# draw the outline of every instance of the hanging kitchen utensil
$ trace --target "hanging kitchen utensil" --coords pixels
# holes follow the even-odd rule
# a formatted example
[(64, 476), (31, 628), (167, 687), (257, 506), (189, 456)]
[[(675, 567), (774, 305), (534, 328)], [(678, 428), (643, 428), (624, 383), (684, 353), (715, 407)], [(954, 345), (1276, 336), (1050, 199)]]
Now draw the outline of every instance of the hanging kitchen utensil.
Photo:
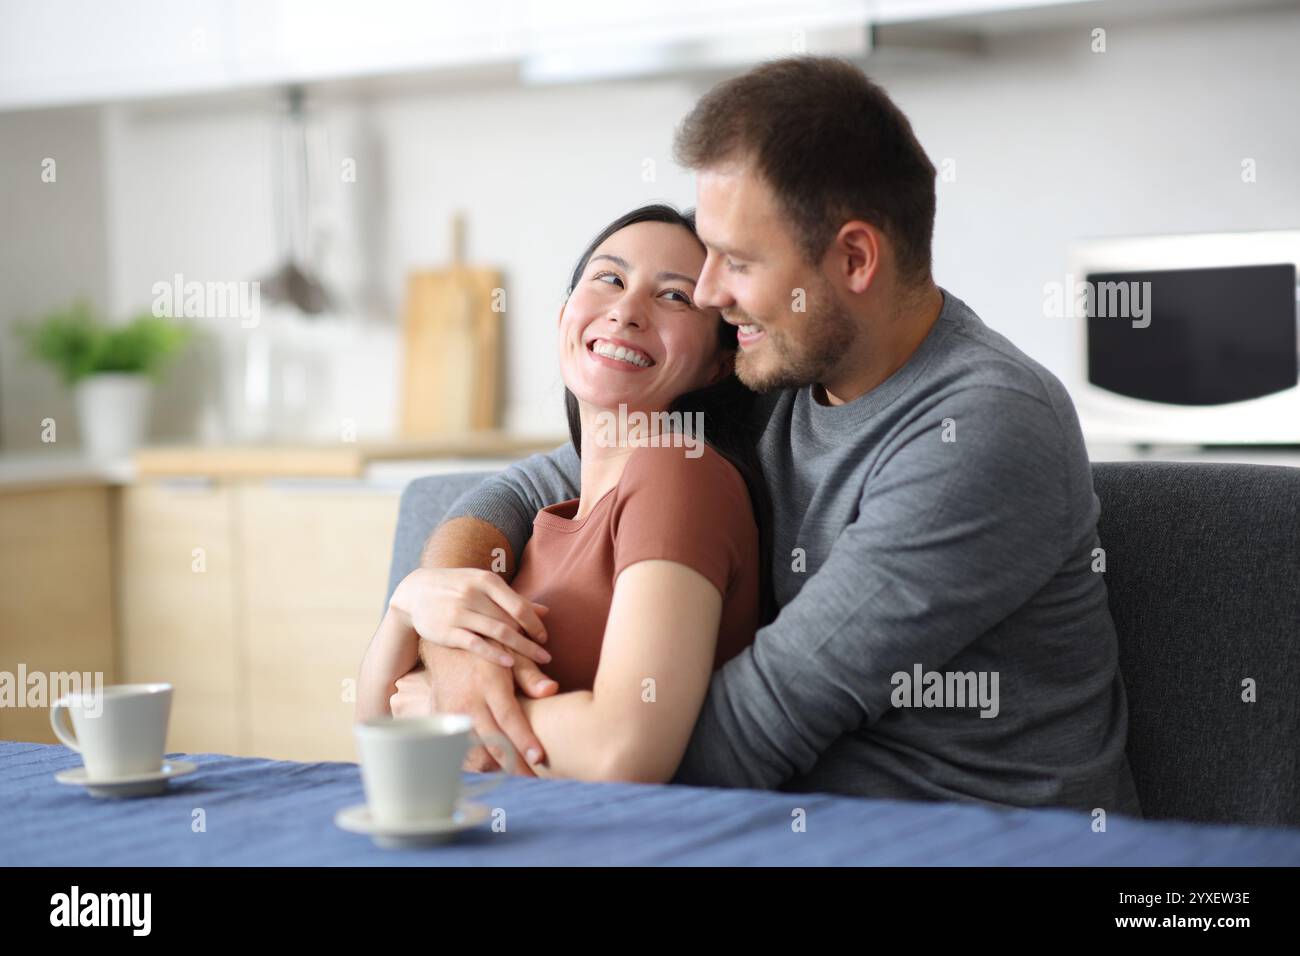
[(295, 86), (288, 90), (287, 118), (281, 129), (278, 175), (275, 179), (277, 196), (278, 218), (277, 236), (284, 259), (279, 267), (261, 281), (261, 295), (270, 301), (290, 304), (307, 315), (317, 315), (332, 308), (331, 298), (311, 265), (312, 239), (311, 202), (312, 176), (303, 103), (304, 95), (301, 87)]

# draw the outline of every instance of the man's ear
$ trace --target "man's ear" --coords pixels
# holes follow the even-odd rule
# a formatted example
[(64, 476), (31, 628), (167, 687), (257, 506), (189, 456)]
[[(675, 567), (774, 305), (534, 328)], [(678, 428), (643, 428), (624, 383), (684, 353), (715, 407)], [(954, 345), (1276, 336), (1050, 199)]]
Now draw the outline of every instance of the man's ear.
[(832, 257), (832, 269), (845, 283), (850, 292), (861, 294), (869, 288), (879, 268), (883, 248), (887, 240), (879, 229), (866, 222), (856, 220), (845, 223), (838, 232), (829, 252)]

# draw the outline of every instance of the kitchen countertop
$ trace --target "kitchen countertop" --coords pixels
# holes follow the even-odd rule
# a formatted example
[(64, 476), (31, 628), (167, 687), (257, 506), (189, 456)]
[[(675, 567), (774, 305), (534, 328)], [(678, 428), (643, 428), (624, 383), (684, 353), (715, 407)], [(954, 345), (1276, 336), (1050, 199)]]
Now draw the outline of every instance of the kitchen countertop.
[[(0, 453), (0, 492), (89, 485), (128, 485), (138, 480), (197, 479), (217, 480), (268, 479), (283, 484), (327, 480), (352, 487), (359, 483), (380, 488), (399, 487), (420, 476), (468, 471), (496, 471), (531, 453), (549, 451), (568, 440), (560, 437), (523, 437), (487, 433), (462, 437), (413, 441), (364, 442), (299, 445), (193, 446), (169, 445), (144, 447), (131, 459), (93, 460), (76, 448), (35, 449)], [(1203, 449), (1165, 447), (1139, 450), (1127, 447), (1089, 443), (1089, 454), (1093, 461), (1130, 460), (1174, 460), (1300, 466), (1300, 452), (1294, 449), (1246, 448)]]
[(255, 479), (328, 479), (393, 486), (427, 474), (498, 469), (532, 453), (550, 451), (568, 439), (553, 436), (534, 437), (483, 433), (421, 440), (366, 441), (292, 445), (277, 444), (216, 446), (190, 445), (159, 445), (142, 448), (131, 458), (99, 460), (86, 456), (79, 448), (35, 449), (0, 453), (0, 491), (15, 491), (74, 485), (125, 485), (140, 480), (193, 479), (226, 480)]
[(0, 490), (13, 491), (47, 487), (87, 485), (118, 485), (130, 483), (134, 477), (134, 469), (130, 459), (116, 459), (104, 461), (91, 459), (76, 448), (52, 448), (48, 450), (35, 450), (0, 453)]
[(195, 476), (219, 478), (302, 477), (363, 478), (372, 463), (454, 459), (513, 459), (556, 448), (566, 440), (555, 436), (532, 437), (507, 435), (497, 431), (412, 440), (338, 442), (293, 445), (285, 444), (214, 446), (151, 446), (136, 452), (134, 463), (138, 478)]

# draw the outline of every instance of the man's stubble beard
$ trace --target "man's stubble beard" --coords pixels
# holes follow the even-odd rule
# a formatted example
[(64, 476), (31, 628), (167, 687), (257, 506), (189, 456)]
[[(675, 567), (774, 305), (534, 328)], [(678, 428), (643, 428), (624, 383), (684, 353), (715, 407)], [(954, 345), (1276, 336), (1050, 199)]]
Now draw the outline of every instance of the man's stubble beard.
[[(766, 335), (755, 351), (763, 357), (740, 348), (735, 357), (735, 375), (748, 389), (759, 393), (820, 383), (832, 378), (834, 369), (849, 354), (854, 337), (852, 320), (824, 284), (816, 295), (807, 297), (808, 310), (803, 313), (792, 313), (782, 332), (776, 333), (770, 324), (762, 323)], [(736, 309), (726, 314), (729, 319), (745, 319), (749, 316)]]

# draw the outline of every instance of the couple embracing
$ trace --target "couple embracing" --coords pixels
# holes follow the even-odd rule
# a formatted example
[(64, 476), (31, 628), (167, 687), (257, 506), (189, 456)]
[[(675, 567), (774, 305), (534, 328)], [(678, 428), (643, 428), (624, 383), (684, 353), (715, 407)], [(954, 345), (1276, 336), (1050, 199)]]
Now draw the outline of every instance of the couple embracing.
[[(457, 500), (425, 546), (422, 565), (398, 586), (361, 666), (357, 718), (466, 712), (480, 733), (503, 733), (524, 757), (517, 771), (526, 775), (829, 792), (868, 797), (1058, 807), (1141, 814), (1126, 756), (1127, 705), (1103, 577), (1091, 568), (1099, 507), (1076, 414), (1063, 386), (932, 278), (935, 170), (900, 109), (850, 62), (800, 56), (768, 63), (712, 88), (678, 127), (674, 152), (698, 177), (694, 214), (655, 204), (631, 211), (602, 229), (578, 258), (555, 326), (571, 443), (515, 464)], [(701, 423), (698, 446), (662, 435), (663, 422)], [(499, 754), (477, 747), (466, 759), (467, 770), (496, 770)], [(994, 706), (962, 689), (995, 688)], [(900, 694), (914, 673), (937, 678)]]

